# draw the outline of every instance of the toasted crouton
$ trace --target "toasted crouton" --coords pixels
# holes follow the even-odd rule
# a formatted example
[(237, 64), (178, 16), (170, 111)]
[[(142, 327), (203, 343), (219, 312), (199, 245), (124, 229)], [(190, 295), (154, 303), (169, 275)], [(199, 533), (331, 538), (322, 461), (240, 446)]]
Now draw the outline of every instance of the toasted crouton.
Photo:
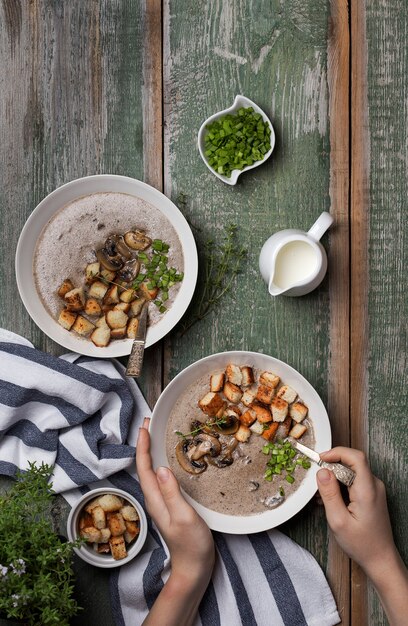
[(85, 336), (91, 333), (95, 329), (95, 325), (84, 317), (80, 315), (78, 315), (72, 327), (73, 331), (80, 335)]
[(92, 514), (93, 526), (98, 529), (102, 529), (102, 528), (106, 527), (106, 517), (105, 512), (100, 505), (95, 507), (92, 510)]
[(135, 521), (139, 520), (139, 516), (134, 506), (127, 504), (121, 508), (120, 511), (125, 521), (125, 522), (130, 521)]
[(92, 526), (88, 527), (85, 527), (80, 530), (80, 536), (85, 539), (86, 539), (87, 542), (93, 543), (97, 543), (99, 542), (101, 538), (101, 534), (100, 530)]
[(240, 384), (244, 387), (247, 387), (254, 383), (254, 377), (253, 368), (248, 366), (244, 366), (242, 368), (241, 366), (242, 379), (242, 383)]
[(99, 300), (103, 299), (108, 289), (108, 285), (101, 281), (96, 281), (94, 282), (93, 282), (89, 289), (88, 293), (89, 297), (99, 299)]
[(105, 512), (113, 512), (118, 511), (122, 508), (123, 504), (122, 499), (117, 496), (113, 494), (107, 494), (98, 498), (98, 504), (102, 507)]
[(276, 438), (281, 440), (285, 439), (288, 435), (291, 428), (292, 422), (292, 418), (288, 415), (283, 422), (278, 423), (278, 429), (276, 434)]
[(99, 497), (98, 497), (87, 503), (87, 504), (85, 507), (85, 511), (90, 514), (92, 513), (93, 508), (96, 508), (94, 507), (99, 506)]
[(256, 418), (260, 423), (267, 423), (272, 421), (272, 417), (271, 413), (267, 408), (257, 404), (253, 404), (255, 405), (252, 405), (251, 409), (255, 412)]
[(225, 379), (225, 375), (224, 372), (223, 372), (216, 374), (212, 374), (210, 378), (210, 391), (215, 392), (221, 391), (223, 388)]
[(273, 416), (273, 420), (277, 422), (283, 422), (288, 414), (288, 403), (280, 398), (275, 397), (271, 403), (271, 411)]
[(117, 512), (108, 512), (107, 515), (107, 525), (113, 537), (120, 536), (125, 532), (126, 528), (125, 522), (121, 514)]
[(110, 332), (111, 336), (111, 339), (122, 339), (126, 337), (127, 335), (127, 326), (123, 326), (125, 327), (112, 329)]
[(106, 318), (105, 315), (103, 315), (95, 322), (95, 326), (98, 328), (109, 328), (109, 327), (106, 322)]
[(262, 434), (264, 430), (264, 425), (259, 422), (260, 421), (255, 421), (250, 427), (251, 432), (252, 432), (258, 435), (262, 435)]
[(110, 532), (109, 528), (106, 527), (101, 529), (100, 530), (101, 535), (99, 543), (107, 543), (109, 540), (111, 536), (111, 532)]
[(281, 398), (290, 404), (294, 402), (297, 396), (297, 392), (294, 389), (287, 385), (283, 385), (278, 391), (277, 393), (277, 397)]
[(124, 536), (126, 543), (129, 543), (135, 539), (139, 534), (140, 533), (140, 529), (139, 524), (135, 521), (125, 521), (126, 529)]
[(220, 410), (225, 408), (225, 403), (222, 398), (218, 393), (212, 392), (208, 392), (198, 403), (199, 408), (206, 414), (210, 416), (215, 416)]
[(120, 302), (113, 307), (114, 310), (121, 310), (128, 314), (130, 309), (130, 303), (122, 302)]
[(119, 536), (115, 537), (111, 537), (109, 541), (112, 556), (116, 560), (124, 559), (127, 555), (126, 544), (123, 536)]
[(77, 317), (77, 314), (73, 312), (66, 309), (65, 309), (60, 312), (60, 314), (58, 320), (58, 322), (61, 326), (67, 330), (70, 330), (75, 322)]
[(82, 529), (86, 527), (92, 527), (93, 525), (93, 521), (92, 516), (88, 513), (84, 513), (80, 516), (79, 521), (79, 528)]
[(223, 392), (227, 399), (231, 402), (236, 404), (239, 403), (242, 397), (243, 393), (241, 389), (236, 385), (235, 384), (228, 381), (224, 384), (223, 391)]
[(155, 299), (157, 295), (159, 290), (157, 287), (152, 289), (148, 289), (146, 283), (142, 283), (140, 287), (140, 291), (141, 291), (143, 296), (146, 300), (150, 301)]
[(95, 329), (92, 333), (90, 337), (91, 341), (93, 342), (95, 346), (100, 347), (105, 347), (109, 344), (111, 336), (111, 332), (110, 328), (106, 325), (107, 326), (102, 326)]
[(264, 429), (261, 436), (268, 441), (272, 441), (275, 437), (277, 431), (279, 427), (279, 423), (275, 422), (271, 422), (266, 429)]
[(295, 424), (291, 430), (290, 429), (289, 436), (298, 439), (306, 432), (307, 428), (305, 425), (301, 424)]
[(136, 318), (130, 318), (128, 322), (127, 329), (127, 337), (131, 339), (135, 339), (137, 334), (139, 324), (139, 320)]
[(136, 317), (139, 315), (146, 300), (145, 298), (136, 298), (138, 299), (132, 301), (131, 304), (131, 315)]
[(251, 435), (251, 431), (248, 426), (246, 426), (243, 424), (241, 424), (234, 436), (240, 442), (247, 442), (249, 439)]
[(280, 380), (279, 376), (276, 375), (271, 372), (265, 371), (261, 373), (259, 380), (261, 384), (269, 385), (270, 386), (275, 388), (275, 387), (279, 384)]
[(270, 404), (273, 398), (275, 393), (275, 389), (272, 387), (267, 385), (261, 384), (258, 387), (256, 395), (256, 399), (260, 402), (264, 403), (265, 404)]
[(240, 422), (244, 425), (248, 427), (252, 425), (256, 420), (256, 413), (250, 409), (249, 409), (243, 413), (239, 418)]
[(292, 404), (289, 409), (289, 413), (291, 417), (294, 421), (298, 423), (302, 422), (305, 418), (308, 412), (308, 409), (304, 404), (297, 402), (293, 404)]
[(119, 289), (118, 285), (114, 284), (116, 285), (111, 285), (106, 292), (106, 293), (103, 299), (103, 303), (106, 305), (116, 304), (119, 303)]
[(122, 302), (129, 303), (133, 301), (136, 297), (136, 291), (133, 289), (126, 289), (120, 293), (119, 297)]
[(85, 274), (86, 282), (89, 284), (93, 282), (99, 274), (100, 272), (100, 263), (97, 261), (87, 265), (85, 269)]
[(228, 364), (226, 368), (225, 375), (226, 373), (227, 380), (235, 385), (240, 386), (242, 382), (242, 373), (240, 367), (236, 365), (232, 364)]
[(64, 298), (66, 305), (67, 310), (72, 311), (79, 311), (83, 309), (85, 304), (85, 299), (84, 290), (81, 288), (75, 288), (65, 294)]
[(116, 274), (114, 271), (111, 271), (104, 268), (102, 268), (100, 274), (106, 281), (111, 282), (115, 280)]
[(74, 289), (74, 286), (70, 279), (65, 279), (57, 291), (57, 293), (61, 298), (65, 298), (65, 295), (69, 292)]
[(111, 329), (114, 329), (126, 327), (128, 319), (128, 317), (123, 311), (117, 310), (111, 310), (106, 313), (106, 321), (108, 325)]
[(94, 298), (88, 298), (86, 301), (84, 311), (87, 315), (92, 316), (99, 316), (101, 313), (101, 307), (98, 301)]
[(246, 389), (241, 399), (242, 403), (246, 406), (251, 406), (255, 399), (256, 393), (256, 391), (252, 389)]

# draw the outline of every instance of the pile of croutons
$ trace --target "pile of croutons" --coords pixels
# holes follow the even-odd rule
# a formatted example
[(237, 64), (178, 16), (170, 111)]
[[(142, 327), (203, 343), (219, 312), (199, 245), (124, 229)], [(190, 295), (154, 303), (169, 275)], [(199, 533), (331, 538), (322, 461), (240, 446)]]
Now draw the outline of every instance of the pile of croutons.
[(115, 273), (104, 269), (98, 261), (87, 265), (85, 271), (85, 286), (75, 287), (70, 279), (65, 279), (57, 291), (59, 297), (63, 299), (65, 306), (59, 315), (58, 322), (62, 327), (69, 331), (73, 331), (84, 337), (89, 337), (97, 347), (106, 347), (112, 339), (136, 338), (139, 321), (138, 317), (145, 302), (154, 299), (157, 294), (157, 289), (149, 290), (146, 284), (142, 283), (137, 291), (128, 284), (110, 284), (115, 278)]
[(127, 557), (127, 545), (134, 541), (140, 531), (140, 519), (135, 507), (119, 496), (107, 493), (92, 500), (84, 507), (79, 516), (79, 535), (92, 545), (95, 551), (100, 554), (111, 554), (116, 561)]
[(253, 367), (246, 366), (240, 367), (234, 364), (229, 364), (224, 372), (212, 374), (210, 378), (210, 391), (197, 403), (201, 410), (212, 420), (218, 420), (235, 414), (239, 422), (239, 427), (234, 436), (240, 442), (247, 442), (252, 433), (259, 435), (268, 441), (276, 439), (283, 439), (288, 436), (298, 439), (306, 432), (307, 426), (303, 423), (308, 413), (308, 408), (298, 397), (297, 392), (289, 386), (282, 383), (280, 377), (270, 371), (263, 371), (255, 382)]

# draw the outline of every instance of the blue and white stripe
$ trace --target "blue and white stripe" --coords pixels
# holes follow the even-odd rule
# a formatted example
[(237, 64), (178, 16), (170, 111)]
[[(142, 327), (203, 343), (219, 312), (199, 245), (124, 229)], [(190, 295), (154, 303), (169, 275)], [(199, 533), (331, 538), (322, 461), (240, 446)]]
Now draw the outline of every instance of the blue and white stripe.
[[(131, 493), (143, 504), (144, 498), (134, 471), (135, 443), (138, 429), (143, 419), (150, 411), (137, 385), (123, 376), (123, 369), (119, 362), (85, 358), (71, 353), (59, 358), (39, 352), (26, 340), (0, 328), (0, 473), (14, 477), (17, 470), (27, 468), (29, 461), (43, 461), (54, 466), (53, 485), (56, 492), (62, 493), (71, 505), (90, 487), (117, 486)], [(321, 569), (311, 555), (277, 530), (246, 536), (239, 536), (214, 533), (217, 556), (213, 577), (199, 608), (195, 626), (332, 626), (340, 622), (333, 597)], [(140, 626), (171, 572), (168, 549), (150, 518), (148, 538), (142, 552), (135, 560), (111, 573), (111, 604), (116, 623), (122, 626)]]

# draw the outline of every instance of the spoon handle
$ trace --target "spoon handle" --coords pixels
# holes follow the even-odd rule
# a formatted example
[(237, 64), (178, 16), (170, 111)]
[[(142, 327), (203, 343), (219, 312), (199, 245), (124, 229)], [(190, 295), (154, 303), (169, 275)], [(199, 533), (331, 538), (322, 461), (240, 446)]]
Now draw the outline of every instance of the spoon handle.
[(356, 475), (354, 471), (350, 468), (340, 463), (332, 463), (321, 461), (317, 462), (321, 467), (332, 471), (338, 480), (348, 487), (352, 485)]

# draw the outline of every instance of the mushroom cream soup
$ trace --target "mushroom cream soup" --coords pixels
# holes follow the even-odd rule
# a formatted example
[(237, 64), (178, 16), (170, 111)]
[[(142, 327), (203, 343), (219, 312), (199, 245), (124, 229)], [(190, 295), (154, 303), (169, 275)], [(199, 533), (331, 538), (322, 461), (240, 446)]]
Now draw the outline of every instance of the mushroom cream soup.
[[(198, 406), (198, 401), (208, 393), (210, 375), (219, 373), (212, 372), (195, 382), (179, 397), (170, 414), (166, 434), (166, 451), (169, 465), (186, 493), (195, 500), (209, 509), (229, 515), (244, 516), (264, 512), (269, 508), (274, 508), (274, 496), (281, 494), (283, 489), (285, 500), (292, 495), (300, 485), (307, 471), (301, 465), (297, 465), (293, 473), (295, 480), (293, 485), (286, 481), (283, 471), (282, 476), (275, 475), (270, 483), (264, 477), (267, 466), (268, 456), (261, 451), (267, 442), (263, 437), (252, 433), (248, 441), (238, 443), (232, 454), (234, 460), (229, 466), (218, 467), (209, 463), (204, 472), (197, 474), (190, 474), (182, 468), (176, 456), (176, 447), (183, 438), (174, 431), (179, 431), (187, 436), (193, 430), (192, 421), (206, 422), (208, 418)], [(308, 427), (301, 439), (302, 443), (312, 448), (314, 447), (314, 436), (311, 418), (307, 417), (301, 423)], [(226, 444), (235, 437), (219, 434), (219, 442)], [(256, 380), (261, 372), (254, 370)]]
[[(54, 215), (46, 225), (37, 243), (33, 265), (34, 278), (37, 290), (46, 309), (56, 319), (61, 309), (61, 299), (57, 294), (58, 288), (65, 279), (69, 278), (76, 287), (83, 286), (85, 266), (96, 260), (95, 251), (102, 246), (109, 235), (129, 231), (135, 228), (143, 230), (153, 239), (161, 239), (169, 244), (168, 265), (182, 272), (184, 265), (183, 252), (176, 231), (163, 213), (149, 203), (140, 198), (127, 194), (110, 192), (90, 194), (77, 199), (64, 207)], [(149, 323), (154, 325), (162, 316), (155, 306), (149, 306)], [(166, 306), (169, 308), (179, 288), (178, 283), (171, 288)]]

